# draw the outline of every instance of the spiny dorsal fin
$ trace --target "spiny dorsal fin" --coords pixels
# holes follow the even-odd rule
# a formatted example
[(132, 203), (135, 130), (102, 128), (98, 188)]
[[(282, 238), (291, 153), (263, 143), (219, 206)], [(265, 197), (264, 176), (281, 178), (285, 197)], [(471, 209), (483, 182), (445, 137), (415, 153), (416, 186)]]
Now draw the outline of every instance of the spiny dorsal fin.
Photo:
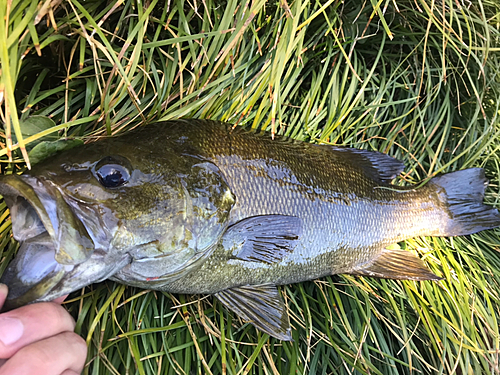
[(364, 170), (367, 175), (376, 180), (389, 183), (401, 173), (404, 169), (404, 164), (403, 162), (388, 155), (375, 151), (371, 151), (345, 147), (331, 146), (330, 147), (333, 151), (345, 153), (349, 155), (349, 163)]
[(295, 248), (296, 244), (302, 233), (302, 219), (293, 216), (279, 215), (266, 215), (247, 218), (231, 226), (223, 237), (223, 247), (228, 250), (233, 249), (232, 253), (235, 258), (247, 261), (251, 261), (269, 263), (279, 262)]
[(241, 286), (221, 291), (215, 295), (225, 307), (232, 311), (245, 320), (250, 322), (257, 328), (280, 340), (287, 341), (292, 341), (290, 325), (286, 307), (275, 285), (271, 284), (264, 284), (260, 285)]
[(394, 250), (384, 249), (377, 258), (372, 261), (361, 266), (350, 273), (355, 275), (359, 275), (384, 278), (407, 280), (440, 280), (441, 278), (430, 271), (420, 258), (408, 251), (404, 250)]

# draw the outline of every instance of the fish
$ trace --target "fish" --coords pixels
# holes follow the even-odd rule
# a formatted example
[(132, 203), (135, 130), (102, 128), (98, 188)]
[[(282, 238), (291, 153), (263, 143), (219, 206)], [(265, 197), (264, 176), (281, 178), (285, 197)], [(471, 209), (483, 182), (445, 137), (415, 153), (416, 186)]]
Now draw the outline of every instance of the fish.
[(380, 152), (338, 146), (313, 144), (253, 131), (216, 121), (187, 119), (153, 123), (120, 136), (106, 138), (53, 156), (21, 175), (13, 174), (0, 176), (0, 192), (10, 210), (13, 236), (21, 246), (1, 278), (10, 291), (5, 307), (11, 309), (34, 302), (51, 300), (97, 282), (109, 279), (130, 286), (181, 294), (212, 294), (227, 308), (265, 333), (283, 341), (292, 340), (289, 316), (277, 286), (339, 274), (407, 280), (440, 280), (417, 255), (391, 245), (418, 236), (462, 236), (500, 226), (498, 209), (483, 203), (487, 181), (483, 168), (470, 168), (436, 176), (421, 185), (397, 186), (392, 182), (405, 168), (401, 161)]

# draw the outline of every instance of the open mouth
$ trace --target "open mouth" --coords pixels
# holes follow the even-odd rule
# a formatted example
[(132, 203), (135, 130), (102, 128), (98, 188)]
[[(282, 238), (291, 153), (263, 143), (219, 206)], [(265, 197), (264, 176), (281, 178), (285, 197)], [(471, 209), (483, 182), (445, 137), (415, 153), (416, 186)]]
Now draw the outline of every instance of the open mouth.
[(72, 272), (76, 265), (88, 260), (94, 250), (94, 243), (82, 222), (75, 214), (58, 189), (54, 185), (29, 176), (8, 175), (0, 178), (0, 194), (2, 194), (11, 213), (13, 236), (21, 244), (16, 257), (9, 265), (0, 281), (9, 286), (9, 295), (4, 308), (8, 310), (35, 301), (56, 298), (55, 288), (64, 276)]

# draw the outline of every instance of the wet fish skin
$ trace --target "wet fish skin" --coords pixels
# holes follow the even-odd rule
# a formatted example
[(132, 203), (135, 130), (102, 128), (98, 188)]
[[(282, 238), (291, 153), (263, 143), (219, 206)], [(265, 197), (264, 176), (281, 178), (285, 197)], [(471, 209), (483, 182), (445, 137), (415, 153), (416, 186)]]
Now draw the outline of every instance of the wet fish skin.
[[(14, 262), (4, 278), (18, 288), (11, 305), (53, 298), (95, 281), (108, 278), (130, 285), (179, 293), (213, 293), (228, 307), (266, 332), (285, 341), (291, 339), (287, 314), (275, 285), (294, 283), (337, 273), (420, 280), (438, 279), (417, 257), (409, 252), (387, 249), (390, 244), (421, 235), (448, 236), (468, 234), (500, 225), (498, 210), (482, 204), (486, 180), (482, 169), (469, 169), (437, 177), (419, 189), (395, 186), (389, 182), (403, 170), (403, 163), (383, 154), (355, 149), (313, 145), (288, 139), (271, 140), (266, 134), (257, 134), (216, 122), (195, 120), (152, 124), (136, 132), (90, 144), (57, 156), (31, 172), (31, 177), (21, 177), (21, 182), (38, 187), (29, 189), (16, 178), (0, 181), (0, 193), (6, 196), (9, 207), (26, 207), (25, 203), (16, 205), (17, 196), (24, 196), (33, 207), (33, 196), (42, 196), (45, 206), (58, 202), (66, 216), (80, 218), (95, 246), (95, 251), (77, 257), (72, 253), (62, 256), (75, 259), (75, 264), (55, 265), (53, 273), (41, 275), (50, 281), (54, 272), (61, 278), (55, 284), (34, 289), (39, 296), (29, 292), (30, 283), (20, 282), (22, 259)], [(104, 188), (96, 177), (96, 168), (111, 154), (132, 173), (129, 182), (115, 189)], [(76, 250), (81, 242), (67, 233), (64, 243)], [(44, 197), (60, 194), (62, 199)], [(75, 230), (85, 238), (83, 228)], [(45, 215), (40, 208), (38, 216)]]
[[(387, 246), (408, 238), (423, 235), (446, 236), (453, 232), (448, 226), (450, 216), (441, 192), (431, 183), (418, 190), (391, 185), (389, 181), (403, 168), (402, 163), (382, 154), (351, 149), (312, 145), (291, 140), (272, 140), (266, 135), (256, 135), (238, 128), (231, 132), (229, 126), (206, 123), (196, 126), (184, 126), (178, 122), (167, 132), (174, 138), (173, 134), (183, 134), (183, 141), (177, 152), (195, 153), (214, 162), (223, 172), (227, 183), (237, 199), (230, 215), (229, 227), (249, 217), (271, 215), (285, 215), (301, 218), (303, 232), (293, 251), (280, 262), (266, 263), (235, 260), (231, 250), (219, 247), (197, 274), (193, 272), (177, 282), (167, 283), (163, 280), (135, 280), (134, 285), (144, 287), (163, 284), (164, 290), (182, 293), (212, 293), (238, 285), (272, 283), (280, 285), (297, 282), (337, 273), (352, 273), (362, 265), (366, 265), (382, 252)], [(131, 283), (131, 278), (124, 269), (113, 276), (115, 280)], [(374, 161), (364, 159), (368, 154), (386, 170), (371, 169)], [(485, 177), (480, 170), (473, 170), (482, 187)], [(399, 276), (418, 279), (417, 274)], [(494, 210), (491, 220), (496, 224), (497, 217)], [(421, 278), (430, 278), (429, 273)]]
[[(127, 136), (112, 138), (62, 153), (33, 168), (29, 175), (17, 176), (3, 176), (0, 182), (0, 193), (4, 196), (10, 208), (17, 207), (20, 198), (30, 206), (38, 208), (29, 214), (41, 221), (50, 233), (54, 244), (56, 259), (69, 257), (64, 248), (59, 247), (61, 242), (78, 247), (81, 238), (61, 235), (67, 223), (59, 223), (57, 211), (64, 212), (72, 211), (84, 225), (94, 244), (93, 252), (80, 256), (86, 260), (82, 263), (80, 258), (63, 266), (57, 261), (49, 275), (29, 274), (33, 280), (43, 279), (43, 291), (37, 290), (36, 295), (27, 292), (35, 289), (31, 283), (21, 282), (18, 276), (23, 273), (23, 264), (30, 261), (22, 259), (23, 252), (11, 263), (1, 280), (10, 286), (10, 294), (6, 306), (11, 308), (34, 301), (49, 300), (94, 282), (106, 279), (133, 260), (139, 265), (144, 258), (157, 257), (155, 263), (163, 275), (187, 272), (192, 261), (201, 257), (215, 245), (228, 225), (227, 219), (234, 200), (216, 165), (193, 156), (176, 154), (169, 146), (174, 144), (158, 136), (158, 128), (152, 127), (152, 132), (139, 132)], [(113, 189), (106, 189), (97, 179), (96, 170), (100, 162), (111, 155), (116, 158), (125, 151), (131, 153), (125, 159), (126, 166), (130, 171), (131, 177), (127, 184)], [(21, 240), (23, 223), (14, 225), (14, 237)], [(17, 217), (13, 217), (13, 223), (19, 222)], [(51, 269), (45, 265), (44, 270)]]

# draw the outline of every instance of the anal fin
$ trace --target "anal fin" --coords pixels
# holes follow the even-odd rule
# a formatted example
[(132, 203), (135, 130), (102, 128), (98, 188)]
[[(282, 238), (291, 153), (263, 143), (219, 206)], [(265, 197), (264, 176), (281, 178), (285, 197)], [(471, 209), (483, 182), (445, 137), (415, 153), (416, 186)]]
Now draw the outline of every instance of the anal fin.
[(350, 274), (384, 278), (407, 280), (439, 280), (443, 279), (431, 272), (420, 258), (409, 251), (403, 250), (396, 250), (384, 249), (373, 261), (364, 264), (353, 270)]
[(292, 341), (290, 324), (287, 309), (275, 285), (271, 284), (256, 285), (242, 286), (224, 290), (215, 294), (224, 306), (238, 315), (245, 320), (250, 322), (257, 328), (274, 337), (284, 341)]

